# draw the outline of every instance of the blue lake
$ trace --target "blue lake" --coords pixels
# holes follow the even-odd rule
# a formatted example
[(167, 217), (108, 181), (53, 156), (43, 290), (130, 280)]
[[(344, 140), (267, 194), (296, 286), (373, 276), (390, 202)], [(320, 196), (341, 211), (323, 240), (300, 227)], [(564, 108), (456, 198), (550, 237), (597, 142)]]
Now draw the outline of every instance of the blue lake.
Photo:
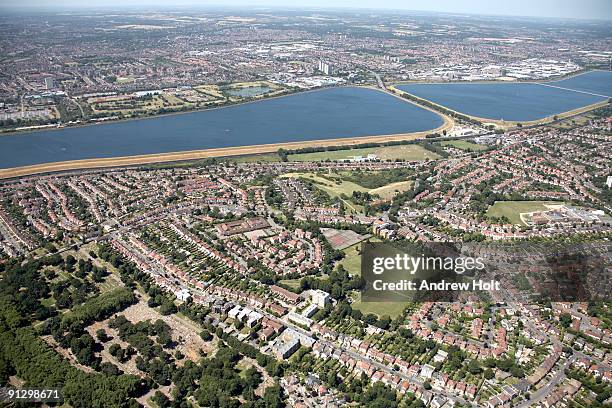
[(594, 71), (558, 81), (553, 81), (547, 82), (551, 85), (558, 86), (575, 90), (580, 91), (594, 93), (612, 98), (612, 71)]
[(161, 117), (55, 130), (50, 130), (0, 136), (0, 168), (6, 168), (44, 163), (83, 159), (127, 156), (274, 143), (406, 133), (431, 130), (443, 124), (443, 119), (436, 114), (379, 91), (364, 88), (346, 87), (327, 89), (217, 109)]
[[(397, 88), (462, 113), (482, 118), (499, 119), (514, 121), (526, 121), (535, 120), (575, 109), (605, 100), (612, 95), (612, 71), (594, 71), (559, 81), (553, 81), (542, 84), (536, 83), (436, 83), (408, 84), (398, 85)], [(555, 87), (560, 87), (568, 89), (560, 89)]]

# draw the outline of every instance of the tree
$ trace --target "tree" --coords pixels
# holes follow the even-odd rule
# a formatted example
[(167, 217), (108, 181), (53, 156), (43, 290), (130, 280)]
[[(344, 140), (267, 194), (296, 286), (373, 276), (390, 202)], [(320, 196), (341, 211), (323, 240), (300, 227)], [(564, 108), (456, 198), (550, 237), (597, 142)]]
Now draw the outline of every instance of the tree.
[(481, 373), (482, 373), (482, 369), (479, 364), (476, 360), (471, 360), (468, 365), (468, 371), (473, 375), (477, 375)]
[(370, 313), (368, 314), (363, 316), (363, 321), (367, 324), (371, 325), (375, 325), (378, 319), (377, 318), (375, 314)]
[(157, 338), (157, 342), (164, 347), (169, 347), (172, 343), (172, 338), (169, 332), (167, 331), (162, 331), (158, 334)]
[(263, 399), (264, 403), (267, 408), (281, 408), (285, 406), (283, 399), (283, 391), (281, 387), (277, 384), (266, 388), (264, 392)]
[(207, 330), (202, 330), (200, 333), (200, 337), (205, 341), (211, 341), (213, 338), (212, 334)]
[(262, 380), (262, 376), (258, 369), (252, 366), (246, 370), (244, 374), (245, 376), (244, 380), (246, 385), (251, 388), (256, 389), (258, 387)]
[(510, 372), (514, 377), (519, 378), (524, 378), (525, 374), (524, 375), (524, 371), (522, 368), (515, 366), (513, 366), (510, 370)]
[(374, 324), (378, 327), (384, 330), (386, 330), (389, 328), (391, 321), (390, 316), (386, 315), (384, 315)]
[(101, 328), (96, 331), (96, 336), (99, 341), (104, 342), (108, 341), (109, 339), (109, 338), (106, 332), (103, 328)]
[(560, 324), (565, 328), (569, 328), (570, 327), (572, 322), (572, 318), (570, 314), (566, 313), (562, 313), (559, 317)]
[(116, 376), (121, 374), (121, 372), (116, 365), (113, 364), (109, 362), (104, 362), (100, 364), (100, 371), (106, 374)]
[(157, 390), (153, 396), (152, 401), (156, 403), (158, 407), (163, 408), (169, 407), (171, 406), (171, 402), (169, 398), (164, 394), (161, 391)]
[(161, 304), (160, 309), (160, 313), (165, 316), (176, 313), (177, 309), (175, 305), (172, 301), (168, 300)]
[(115, 343), (113, 343), (109, 348), (109, 353), (113, 356), (118, 356), (119, 351), (123, 349), (121, 347), (119, 344)]

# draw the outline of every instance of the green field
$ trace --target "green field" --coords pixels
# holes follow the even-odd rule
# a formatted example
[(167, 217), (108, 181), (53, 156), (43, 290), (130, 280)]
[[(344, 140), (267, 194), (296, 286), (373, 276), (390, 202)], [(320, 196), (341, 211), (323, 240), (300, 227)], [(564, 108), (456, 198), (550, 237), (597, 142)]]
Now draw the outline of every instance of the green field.
[(399, 181), (401, 182), (392, 183), (369, 191), (370, 194), (376, 194), (380, 196), (384, 200), (389, 200), (393, 198), (397, 194), (406, 191), (411, 188), (413, 181)]
[[(358, 251), (361, 247), (362, 242), (343, 249), (345, 256), (338, 264), (343, 266), (346, 271), (353, 275), (361, 275), (361, 255)], [(373, 236), (363, 242), (381, 242), (380, 238)]]
[(357, 244), (350, 247), (344, 249), (345, 257), (337, 264), (343, 266), (346, 271), (353, 275), (361, 275), (361, 256), (356, 249), (361, 245)]
[(281, 176), (282, 177), (294, 177), (312, 181), (320, 188), (328, 193), (332, 197), (337, 197), (344, 193), (348, 196), (351, 196), (354, 191), (366, 192), (368, 189), (350, 181), (342, 180), (341, 176), (334, 174), (326, 174), (325, 177), (312, 173), (302, 173), (299, 172), (295, 173), (288, 173)]
[(299, 289), (301, 279), (286, 279), (284, 280), (280, 280), (279, 283), (283, 284), (293, 289)]
[(412, 302), (361, 302), (360, 297), (360, 293), (354, 293), (353, 297), (355, 300), (351, 305), (352, 309), (360, 310), (364, 314), (373, 313), (380, 317), (384, 315), (388, 315), (392, 319), (403, 313), (406, 307), (412, 305)]
[(354, 156), (366, 156), (369, 154), (376, 154), (380, 160), (389, 160), (402, 159), (412, 161), (431, 159), (435, 159), (440, 158), (436, 153), (429, 151), (418, 145), (413, 144), (409, 145), (404, 145), (381, 147), (377, 147), (354, 149), (294, 154), (288, 156), (288, 161), (318, 161), (351, 159)]
[(547, 205), (559, 205), (564, 203), (551, 201), (497, 201), (488, 210), (486, 214), (487, 216), (498, 217), (506, 216), (512, 224), (517, 224), (524, 225), (520, 217), (520, 213), (526, 213), (546, 210), (548, 209)]
[(470, 151), (479, 151), (486, 150), (487, 146), (475, 143), (465, 140), (453, 140), (449, 141), (444, 141), (440, 143), (443, 146), (451, 146), (463, 150)]
[[(354, 182), (342, 179), (342, 175), (333, 173), (323, 176), (312, 173), (306, 173), (296, 172), (282, 175), (281, 177), (291, 177), (300, 178), (314, 182), (316, 186), (327, 193), (333, 198), (337, 198), (343, 194), (349, 197), (356, 191), (361, 192), (367, 192), (379, 195), (384, 200), (389, 200), (399, 192), (404, 192), (411, 188), (413, 182), (408, 180), (388, 184), (384, 186), (373, 189), (369, 189)], [(362, 207), (343, 200), (347, 207), (355, 211), (361, 211)]]

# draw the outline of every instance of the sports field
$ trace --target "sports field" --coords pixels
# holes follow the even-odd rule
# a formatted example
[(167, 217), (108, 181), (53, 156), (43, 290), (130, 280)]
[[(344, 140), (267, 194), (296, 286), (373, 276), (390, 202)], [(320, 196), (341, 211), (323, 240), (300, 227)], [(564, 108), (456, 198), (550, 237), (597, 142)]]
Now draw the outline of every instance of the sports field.
[(451, 146), (462, 150), (471, 151), (479, 151), (486, 150), (487, 146), (475, 143), (465, 140), (452, 140), (448, 141), (444, 141), (439, 143), (443, 146)]
[(371, 236), (369, 235), (361, 235), (351, 230), (340, 230), (329, 228), (321, 228), (321, 231), (333, 249), (339, 249), (341, 250), (353, 246), (359, 242)]
[(563, 203), (551, 201), (497, 201), (488, 210), (486, 214), (487, 216), (498, 217), (506, 216), (511, 223), (514, 224), (525, 225), (521, 218), (521, 214), (547, 210), (550, 209), (546, 206), (555, 205), (560, 205)]

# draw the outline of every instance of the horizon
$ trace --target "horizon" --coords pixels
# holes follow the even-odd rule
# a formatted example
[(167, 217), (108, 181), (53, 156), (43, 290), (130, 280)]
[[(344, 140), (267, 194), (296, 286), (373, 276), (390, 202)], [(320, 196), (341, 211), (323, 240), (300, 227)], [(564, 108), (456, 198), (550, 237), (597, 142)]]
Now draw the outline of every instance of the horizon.
[(388, 0), (383, 3), (365, 0), (348, 1), (344, 0), (336, 1), (332, 4), (318, 0), (304, 0), (290, 6), (283, 4), (277, 0), (259, 0), (252, 2), (241, 0), (231, 0), (219, 5), (218, 0), (208, 1), (182, 0), (137, 0), (128, 4), (114, 0), (110, 1), (93, 0), (85, 4), (71, 0), (49, 3), (43, 0), (26, 0), (16, 4), (0, 4), (0, 10), (16, 12), (31, 12), (35, 10), (42, 12), (60, 12), (73, 11), (126, 9), (155, 10), (204, 10), (208, 9), (223, 10), (232, 10), (236, 9), (247, 10), (269, 9), (278, 10), (363, 11), (472, 15), (511, 18), (554, 19), (575, 20), (612, 21), (612, 3), (604, 0), (589, 0), (576, 7), (575, 2), (565, 0), (561, 2), (550, 0), (541, 1), (536, 3), (524, 0), (508, 4), (490, 4), (483, 0), (456, 2), (441, 0), (435, 2), (425, 1), (411, 2), (407, 8), (400, 1)]

